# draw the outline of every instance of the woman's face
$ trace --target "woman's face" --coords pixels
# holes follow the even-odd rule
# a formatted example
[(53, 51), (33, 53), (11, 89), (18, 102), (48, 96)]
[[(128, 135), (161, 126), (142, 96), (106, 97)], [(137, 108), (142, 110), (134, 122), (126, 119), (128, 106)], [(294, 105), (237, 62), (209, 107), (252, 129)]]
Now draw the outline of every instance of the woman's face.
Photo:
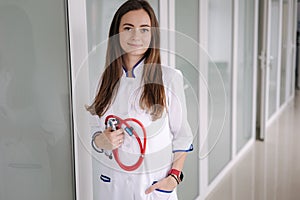
[(145, 10), (141, 9), (139, 10), (129, 11), (129, 12), (122, 16), (119, 29), (119, 34), (120, 44), (123, 50), (129, 55), (142, 57), (145, 53), (149, 47), (151, 40), (151, 22), (150, 18), (148, 14)]

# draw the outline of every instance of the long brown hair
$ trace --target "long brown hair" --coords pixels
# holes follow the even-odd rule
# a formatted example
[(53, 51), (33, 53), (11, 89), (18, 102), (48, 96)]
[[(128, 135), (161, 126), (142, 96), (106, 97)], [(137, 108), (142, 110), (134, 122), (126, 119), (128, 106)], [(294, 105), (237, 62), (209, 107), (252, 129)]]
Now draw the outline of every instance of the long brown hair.
[(150, 18), (152, 27), (151, 32), (151, 40), (150, 45), (144, 56), (145, 57), (143, 70), (142, 81), (144, 84), (140, 100), (140, 107), (148, 112), (152, 116), (152, 120), (155, 120), (161, 117), (166, 104), (166, 98), (163, 84), (160, 53), (160, 42), (159, 23), (152, 8), (146, 0), (128, 0), (118, 9), (114, 16), (110, 27), (108, 43), (106, 55), (106, 67), (99, 83), (97, 94), (91, 106), (87, 107), (87, 110), (94, 114), (96, 114), (100, 117), (104, 115), (113, 101), (117, 93), (119, 86), (121, 77), (123, 73), (122, 70), (122, 54), (124, 54), (119, 42), (119, 28), (122, 16), (130, 11), (144, 9), (148, 14)]

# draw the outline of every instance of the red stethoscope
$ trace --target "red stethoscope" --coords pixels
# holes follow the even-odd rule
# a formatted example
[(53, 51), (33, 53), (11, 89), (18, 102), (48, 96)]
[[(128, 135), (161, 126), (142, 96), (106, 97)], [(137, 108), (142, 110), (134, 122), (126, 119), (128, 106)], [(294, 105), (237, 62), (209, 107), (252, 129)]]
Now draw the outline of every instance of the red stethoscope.
[[(120, 117), (114, 115), (110, 115), (106, 117), (105, 121), (105, 125), (112, 128), (112, 131), (122, 128), (123, 128), (126, 133), (130, 136), (134, 135), (139, 145), (140, 149), (140, 156), (136, 163), (132, 165), (126, 165), (121, 162), (119, 156), (118, 148), (113, 150), (113, 154), (116, 161), (121, 168), (127, 171), (132, 171), (137, 169), (142, 163), (144, 159), (147, 139), (146, 138), (146, 132), (145, 128), (141, 122), (134, 118), (121, 119)], [(144, 138), (143, 139), (143, 145), (141, 139), (132, 126), (129, 125), (128, 122), (133, 122), (139, 125), (142, 129)]]

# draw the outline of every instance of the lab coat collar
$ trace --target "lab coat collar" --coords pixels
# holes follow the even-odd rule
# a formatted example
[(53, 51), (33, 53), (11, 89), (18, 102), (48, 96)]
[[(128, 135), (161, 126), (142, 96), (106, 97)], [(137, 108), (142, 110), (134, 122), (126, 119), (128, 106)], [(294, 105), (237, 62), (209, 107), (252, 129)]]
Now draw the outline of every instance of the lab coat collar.
[[(137, 73), (139, 75), (140, 73), (138, 72), (142, 69), (139, 69), (142, 67), (138, 67), (144, 64), (145, 57), (143, 57), (133, 66), (132, 71), (133, 78), (136, 78)], [(123, 70), (124, 73), (123, 74), (125, 73), (125, 76), (128, 77), (128, 71), (124, 65), (122, 66)]]

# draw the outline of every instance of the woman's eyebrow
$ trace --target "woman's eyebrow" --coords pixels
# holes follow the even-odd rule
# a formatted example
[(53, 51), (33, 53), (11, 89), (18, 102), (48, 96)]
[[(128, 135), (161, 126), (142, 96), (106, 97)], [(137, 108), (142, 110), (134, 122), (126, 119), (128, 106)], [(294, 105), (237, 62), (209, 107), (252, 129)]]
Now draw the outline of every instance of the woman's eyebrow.
[(129, 23), (124, 23), (123, 26), (129, 26), (134, 27), (134, 25)]
[[(124, 23), (123, 26), (129, 26), (134, 27), (134, 25), (129, 23)], [(140, 25), (140, 27), (149, 27), (151, 26), (147, 24), (144, 24)]]
[(144, 24), (139, 27), (150, 27), (148, 24)]

